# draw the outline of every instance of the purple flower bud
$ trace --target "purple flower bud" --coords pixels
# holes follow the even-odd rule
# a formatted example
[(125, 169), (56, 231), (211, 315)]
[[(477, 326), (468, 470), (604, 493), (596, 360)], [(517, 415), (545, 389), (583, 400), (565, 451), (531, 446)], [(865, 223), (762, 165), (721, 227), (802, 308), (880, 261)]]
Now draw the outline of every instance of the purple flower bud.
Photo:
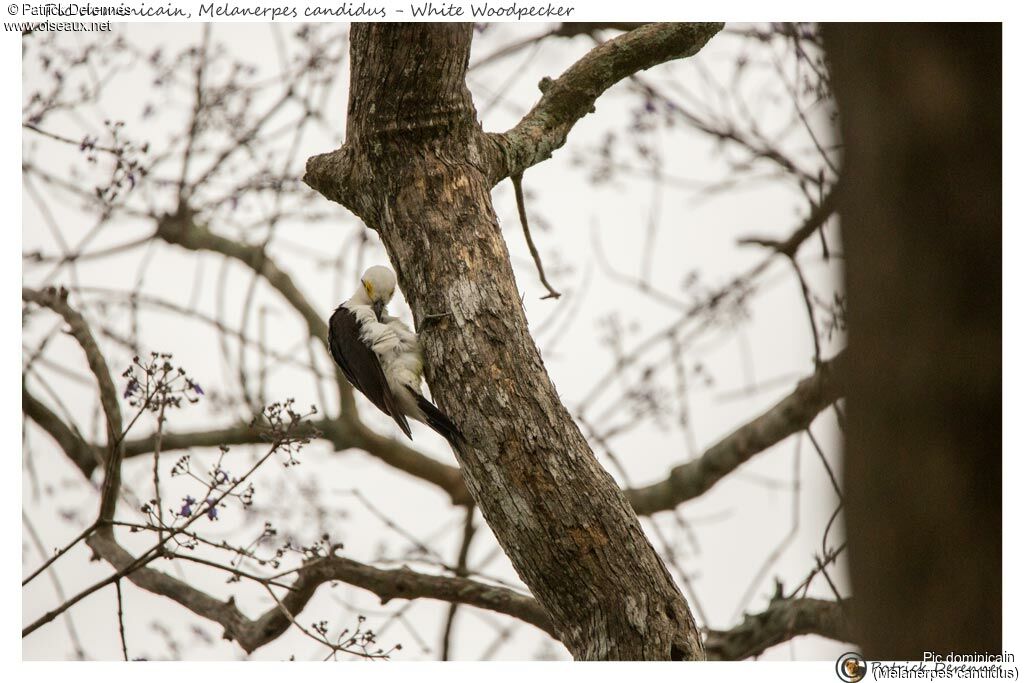
[(214, 499), (208, 497), (207, 502), (209, 506), (206, 512), (207, 515), (210, 520), (215, 520), (218, 518), (218, 514)]
[(179, 515), (184, 517), (188, 517), (192, 515), (192, 505), (196, 503), (195, 499), (190, 496), (187, 496), (183, 499), (184, 503), (179, 513)]
[(136, 379), (132, 378), (127, 385), (123, 397), (127, 399), (133, 395), (139, 387), (139, 385)]

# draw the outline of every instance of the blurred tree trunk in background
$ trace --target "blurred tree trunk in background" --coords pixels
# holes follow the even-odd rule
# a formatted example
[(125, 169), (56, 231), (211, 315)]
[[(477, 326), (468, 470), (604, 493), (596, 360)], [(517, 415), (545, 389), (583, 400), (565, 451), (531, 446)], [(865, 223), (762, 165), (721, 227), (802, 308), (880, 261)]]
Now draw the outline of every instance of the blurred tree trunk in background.
[(998, 24), (828, 25), (826, 35), (846, 157), (840, 200), (849, 300), (848, 446), (845, 461), (847, 519), (856, 639), (868, 659), (921, 659), (923, 651), (1001, 650), (1001, 28)]

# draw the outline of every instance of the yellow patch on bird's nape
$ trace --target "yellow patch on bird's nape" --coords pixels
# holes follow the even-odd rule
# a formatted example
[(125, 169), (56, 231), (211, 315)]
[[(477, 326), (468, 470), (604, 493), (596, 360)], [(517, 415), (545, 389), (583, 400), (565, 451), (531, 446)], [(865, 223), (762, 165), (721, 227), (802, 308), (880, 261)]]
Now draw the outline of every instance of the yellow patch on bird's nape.
[(361, 280), (362, 283), (367, 294), (372, 301), (374, 295), (373, 292), (373, 286), (369, 281)]

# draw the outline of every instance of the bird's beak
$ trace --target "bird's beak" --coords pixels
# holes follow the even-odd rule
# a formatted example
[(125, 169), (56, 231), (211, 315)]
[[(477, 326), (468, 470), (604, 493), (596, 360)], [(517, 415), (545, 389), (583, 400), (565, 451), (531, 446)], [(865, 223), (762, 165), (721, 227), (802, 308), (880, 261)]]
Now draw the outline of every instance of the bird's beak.
[(372, 308), (378, 322), (383, 322), (382, 317), (385, 306), (384, 300), (377, 300), (372, 304)]

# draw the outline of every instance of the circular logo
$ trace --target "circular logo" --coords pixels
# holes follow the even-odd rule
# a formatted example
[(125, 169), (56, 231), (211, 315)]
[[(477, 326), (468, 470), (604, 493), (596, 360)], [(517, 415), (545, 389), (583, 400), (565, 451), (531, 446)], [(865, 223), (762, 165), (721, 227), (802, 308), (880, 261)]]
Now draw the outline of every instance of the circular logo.
[(863, 679), (867, 671), (867, 664), (863, 657), (857, 652), (848, 652), (841, 655), (836, 662), (836, 673), (839, 678), (847, 683), (857, 683)]

